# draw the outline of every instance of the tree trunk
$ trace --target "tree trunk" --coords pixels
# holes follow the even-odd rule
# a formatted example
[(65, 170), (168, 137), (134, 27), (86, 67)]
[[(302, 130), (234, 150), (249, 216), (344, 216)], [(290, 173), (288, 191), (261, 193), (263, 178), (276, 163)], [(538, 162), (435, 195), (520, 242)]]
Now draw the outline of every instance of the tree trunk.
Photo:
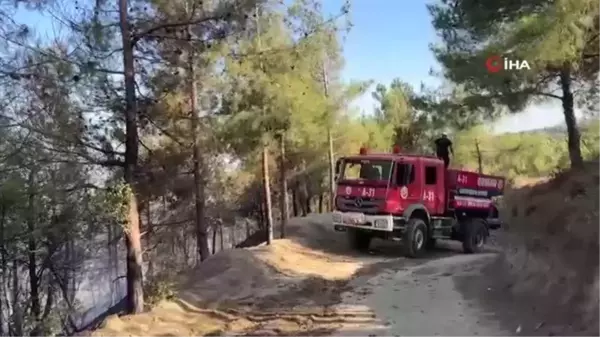
[(281, 182), (280, 191), (280, 201), (281, 223), (281, 229), (280, 237), (285, 239), (285, 229), (287, 225), (289, 216), (288, 196), (287, 175), (286, 167), (285, 163), (286, 159), (285, 148), (285, 132), (282, 132), (280, 139), (280, 184)]
[(225, 246), (224, 240), (225, 242), (224, 237), (223, 224), (220, 224), (219, 227), (220, 246), (220, 251), (223, 251), (225, 249), (224, 244)]
[(268, 163), (268, 147), (263, 144), (262, 155), (263, 184), (264, 192), (265, 213), (266, 221), (266, 226), (267, 244), (270, 245), (273, 239), (273, 228), (272, 209), (272, 205), (270, 187), (270, 179)]
[(0, 336), (4, 336), (6, 335), (4, 327), (5, 322), (4, 319), (4, 313), (6, 309), (4, 307), (4, 298), (7, 297), (3, 295), (6, 288), (7, 266), (6, 254), (5, 235), (5, 231), (6, 209), (4, 205), (0, 205), (0, 265), (1, 263), (0, 270), (0, 311)]
[(479, 174), (483, 174), (482, 156), (479, 145), (479, 142), (476, 138), (475, 142), (475, 146), (477, 158), (478, 164), (478, 172)]
[(231, 231), (230, 236), (231, 234), (230, 240), (231, 244), (231, 248), (235, 248), (236, 244), (237, 246), (236, 232), (236, 228), (235, 223), (232, 227), (231, 225)]
[(324, 211), (324, 197), (323, 193), (321, 193), (319, 194), (318, 203), (319, 213), (323, 213)]
[[(272, 207), (270, 187), (269, 162), (268, 145), (264, 142), (262, 150), (262, 161), (264, 200), (266, 224), (266, 241), (269, 246), (273, 239), (273, 230)], [(264, 71), (263, 65), (260, 53), (261, 49), (261, 40), (260, 17), (258, 3), (255, 7), (256, 28), (257, 44), (259, 55), (260, 69)], [(263, 108), (263, 118), (265, 114), (264, 107)], [(264, 133), (268, 133), (266, 129)]]
[[(73, 268), (67, 268), (66, 274), (68, 275), (64, 278), (69, 282), (68, 303), (74, 303), (76, 298), (77, 292), (76, 279), (77, 275)], [(68, 259), (70, 267), (76, 263), (73, 259), (77, 258), (75, 255), (75, 238), (70, 238), (67, 242), (67, 250), (69, 253), (70, 258)]]
[(300, 205), (302, 212), (302, 216), (307, 216), (310, 211), (310, 207), (309, 203), (310, 201), (308, 187), (308, 177), (306, 173), (307, 169), (306, 161), (305, 163), (304, 159), (301, 164), (301, 169), (303, 173), (299, 178), (301, 181), (300, 185), (301, 195)]
[[(43, 331), (43, 326), (51, 312), (54, 306), (55, 290), (52, 283), (48, 283), (46, 287), (46, 301), (42, 315), (39, 323), (35, 330), (45, 334), (48, 332)], [(30, 336), (35, 336), (32, 332)], [(68, 315), (72, 315), (69, 312)], [(71, 303), (73, 302), (68, 302)]]
[[(335, 163), (333, 143), (333, 138), (331, 130), (331, 118), (327, 120), (328, 125), (327, 130), (328, 149), (329, 173), (329, 179), (330, 201), (330, 205), (333, 205), (333, 200), (335, 192)], [(325, 62), (326, 54), (324, 57), (321, 70), (322, 70), (323, 91), (326, 99), (330, 98), (329, 97), (329, 86), (327, 68)], [(329, 118), (330, 114), (333, 111), (326, 111)], [(333, 211), (332, 207), (329, 211)]]
[(205, 221), (205, 185), (204, 164), (199, 140), (200, 122), (197, 107), (197, 86), (195, 77), (194, 56), (190, 51), (188, 62), (188, 78), (190, 89), (189, 96), (191, 115), (191, 121), (193, 144), (193, 157), (194, 161), (193, 170), (194, 178), (195, 212), (195, 220), (197, 252), (202, 262), (210, 256), (208, 245), (207, 229)]
[[(146, 242), (149, 247), (152, 243), (153, 235), (153, 226), (151, 216), (151, 207), (149, 199), (147, 202), (146, 213), (146, 228), (147, 226), (145, 237), (146, 235)], [(149, 254), (147, 255), (148, 261), (147, 278), (152, 277), (154, 274), (154, 260)]]
[(260, 193), (259, 195), (260, 201), (258, 205), (259, 207), (259, 217), (258, 226), (260, 230), (264, 230), (266, 228), (265, 224), (266, 220), (266, 211), (264, 193)]
[(176, 256), (177, 252), (177, 249), (176, 249), (178, 241), (177, 236), (178, 238), (178, 233), (176, 234), (171, 236), (171, 252), (173, 256)]
[(137, 199), (134, 192), (129, 192), (129, 199), (128, 230), (125, 236), (127, 252), (127, 269), (126, 273), (127, 283), (128, 312), (134, 314), (144, 312), (143, 274), (143, 264), (141, 240), (139, 225), (139, 214), (137, 210)]
[(217, 235), (217, 231), (215, 227), (213, 225), (212, 234), (212, 255), (216, 254), (216, 247)]
[(116, 236), (114, 232), (114, 227), (112, 223), (108, 223), (107, 228), (107, 235), (108, 239), (107, 242), (108, 258), (109, 274), (111, 282), (109, 282), (109, 286), (111, 294), (111, 305), (113, 305), (118, 301), (115, 301), (115, 296), (120, 299), (120, 292), (117, 292), (117, 288), (115, 285), (115, 281), (118, 276), (118, 263), (116, 247)]
[[(183, 229), (180, 247), (181, 247), (181, 250), (177, 250), (177, 246), (175, 248), (177, 252), (182, 251), (184, 255), (185, 263), (188, 264), (192, 263), (196, 265), (197, 261), (198, 254), (194, 254), (193, 256), (190, 256), (190, 249), (188, 240), (187, 229)], [(178, 255), (173, 254), (176, 256)]]
[(129, 195), (127, 224), (128, 228), (125, 232), (127, 253), (127, 301), (129, 313), (143, 313), (144, 305), (143, 282), (142, 263), (143, 265), (142, 250), (139, 223), (139, 214), (137, 208), (137, 199), (135, 183), (135, 175), (138, 163), (138, 145), (137, 110), (133, 46), (131, 38), (130, 24), (128, 20), (128, 5), (127, 0), (117, 0), (119, 9), (120, 27), (122, 37), (125, 92), (126, 109), (125, 114), (125, 152), (124, 175), (125, 182), (131, 189)]
[[(251, 237), (249, 236), (253, 233), (251, 233), (250, 224), (248, 220), (245, 220), (246, 236), (246, 238)], [(232, 232), (235, 233), (235, 231)]]
[(568, 149), (571, 165), (574, 168), (579, 168), (583, 166), (583, 161), (580, 144), (581, 142), (581, 138), (575, 114), (574, 113), (574, 99), (572, 91), (572, 85), (571, 70), (569, 66), (564, 66), (559, 75), (561, 90), (562, 88), (562, 104), (565, 121), (567, 127), (568, 141)]
[(306, 194), (305, 205), (306, 209), (305, 213), (307, 213), (304, 215), (308, 215), (313, 212), (312, 211), (312, 205), (313, 197), (310, 185), (309, 176), (307, 175), (303, 181), (304, 182), (305, 196)]
[[(67, 298), (68, 303), (74, 303), (71, 300), (73, 296), (72, 295), (75, 289), (75, 283), (73, 279), (73, 274), (72, 269), (74, 257), (74, 253), (70, 244), (71, 239), (69, 238), (65, 244), (64, 253), (65, 254), (64, 263), (69, 267), (63, 268), (62, 275), (62, 280), (65, 285)], [(48, 285), (48, 290), (52, 289), (50, 282)], [(46, 304), (48, 305), (48, 301)]]
[(328, 128), (328, 148), (329, 170), (329, 203), (330, 207), (329, 211), (333, 211), (333, 207), (335, 195), (335, 161), (333, 144), (333, 140), (330, 128)]
[(12, 315), (10, 321), (11, 323), (9, 328), (12, 336), (23, 336), (23, 314), (21, 304), (21, 298), (19, 290), (19, 265), (17, 259), (14, 258), (12, 268), (12, 296), (13, 305), (12, 303), (13, 310)]
[[(30, 308), (31, 317), (34, 321), (34, 326), (38, 326), (39, 318), (40, 320), (41, 311), (39, 287), (39, 283), (36, 265), (37, 265), (36, 254), (37, 247), (35, 233), (35, 223), (36, 219), (35, 214), (35, 208), (34, 204), (35, 200), (35, 193), (34, 189), (35, 179), (35, 172), (33, 169), (29, 172), (28, 185), (28, 195), (27, 216), (28, 240), (28, 276), (29, 280)], [(31, 332), (32, 337), (40, 334), (38, 330), (34, 328)]]
[[(293, 188), (292, 189), (292, 209), (293, 215), (294, 217), (298, 217), (299, 213), (298, 204), (297, 190), (297, 186)], [(296, 183), (295, 185), (297, 185)]]

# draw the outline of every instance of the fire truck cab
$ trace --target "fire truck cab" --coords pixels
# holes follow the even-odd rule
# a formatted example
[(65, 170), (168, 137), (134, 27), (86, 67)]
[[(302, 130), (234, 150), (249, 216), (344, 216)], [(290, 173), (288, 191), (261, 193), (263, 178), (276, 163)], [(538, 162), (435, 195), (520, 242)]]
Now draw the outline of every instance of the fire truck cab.
[(498, 218), (498, 210), (492, 199), (503, 194), (505, 179), (501, 177), (485, 175), (463, 170), (446, 169), (442, 160), (432, 156), (404, 154), (395, 146), (392, 153), (369, 153), (367, 149), (361, 148), (359, 155), (340, 158), (336, 166), (336, 182), (335, 209), (333, 213), (333, 223), (335, 231), (346, 232), (354, 249), (367, 250), (373, 237), (402, 241), (406, 256), (419, 257), (429, 248), (434, 247), (437, 238), (462, 241), (464, 253), (475, 253), (481, 251), (491, 230), (499, 228), (501, 224)]

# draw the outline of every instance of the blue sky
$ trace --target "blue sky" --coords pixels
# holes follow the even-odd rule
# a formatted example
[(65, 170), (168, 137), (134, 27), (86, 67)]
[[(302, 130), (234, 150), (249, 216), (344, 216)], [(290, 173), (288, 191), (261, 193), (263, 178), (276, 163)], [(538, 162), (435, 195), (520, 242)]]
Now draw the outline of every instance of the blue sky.
[[(397, 77), (419, 88), (421, 82), (434, 86), (439, 83), (439, 79), (429, 76), (429, 69), (438, 67), (428, 45), (435, 41), (436, 37), (425, 5), (430, 1), (422, 0), (352, 0), (352, 18), (353, 28), (347, 36), (344, 45), (345, 66), (342, 76), (347, 80), (373, 80), (377, 83), (389, 84), (391, 80)], [(522, 113), (504, 118), (494, 124), (494, 129), (498, 132), (513, 132), (557, 125), (564, 122), (559, 101), (531, 107)], [(17, 21), (30, 24), (36, 21), (36, 30), (45, 38), (58, 28), (51, 26), (49, 18), (20, 9), (15, 17)], [(353, 104), (364, 113), (370, 113), (375, 103), (369, 91)], [(338, 13), (344, 0), (323, 0), (325, 12)]]
[[(432, 27), (426, 5), (431, 1), (419, 0), (352, 0), (352, 19), (353, 27), (345, 42), (344, 53), (346, 64), (343, 75), (347, 80), (356, 79), (371, 79), (379, 83), (388, 84), (397, 77), (419, 89), (421, 81), (430, 86), (438, 84), (439, 80), (428, 75), (431, 67), (437, 68), (436, 62), (429, 48), (429, 44), (436, 41), (436, 34)], [(497, 132), (529, 130), (564, 123), (562, 111), (558, 101), (533, 107), (520, 114), (504, 118), (494, 125)], [(375, 103), (368, 92), (354, 104), (368, 114)], [(324, 0), (325, 10), (334, 14), (339, 9), (344, 0)]]

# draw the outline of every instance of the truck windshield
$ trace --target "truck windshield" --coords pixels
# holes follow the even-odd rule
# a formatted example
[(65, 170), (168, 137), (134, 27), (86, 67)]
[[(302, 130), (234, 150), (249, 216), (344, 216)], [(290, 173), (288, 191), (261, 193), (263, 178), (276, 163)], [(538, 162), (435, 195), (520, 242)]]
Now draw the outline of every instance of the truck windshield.
[(389, 181), (392, 169), (392, 161), (380, 160), (345, 160), (343, 166), (340, 179), (343, 180), (370, 181), (387, 182)]

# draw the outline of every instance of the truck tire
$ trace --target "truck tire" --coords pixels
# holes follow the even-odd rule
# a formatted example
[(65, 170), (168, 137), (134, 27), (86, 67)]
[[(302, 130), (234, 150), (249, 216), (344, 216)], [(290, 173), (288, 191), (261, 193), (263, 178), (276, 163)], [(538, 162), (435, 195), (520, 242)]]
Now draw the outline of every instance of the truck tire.
[(484, 221), (480, 219), (471, 219), (465, 223), (463, 230), (464, 230), (462, 244), (463, 242), (463, 251), (468, 254), (477, 253), (481, 252), (483, 250), (486, 240), (488, 234), (486, 226)]
[(408, 257), (414, 258), (422, 256), (425, 251), (427, 247), (428, 241), (427, 225), (426, 225), (425, 221), (419, 218), (411, 218), (408, 222), (405, 230), (403, 234), (403, 238), (404, 254)]
[(350, 229), (348, 232), (348, 238), (350, 246), (352, 249), (363, 252), (367, 252), (369, 248), (372, 237), (370, 233), (354, 229)]

